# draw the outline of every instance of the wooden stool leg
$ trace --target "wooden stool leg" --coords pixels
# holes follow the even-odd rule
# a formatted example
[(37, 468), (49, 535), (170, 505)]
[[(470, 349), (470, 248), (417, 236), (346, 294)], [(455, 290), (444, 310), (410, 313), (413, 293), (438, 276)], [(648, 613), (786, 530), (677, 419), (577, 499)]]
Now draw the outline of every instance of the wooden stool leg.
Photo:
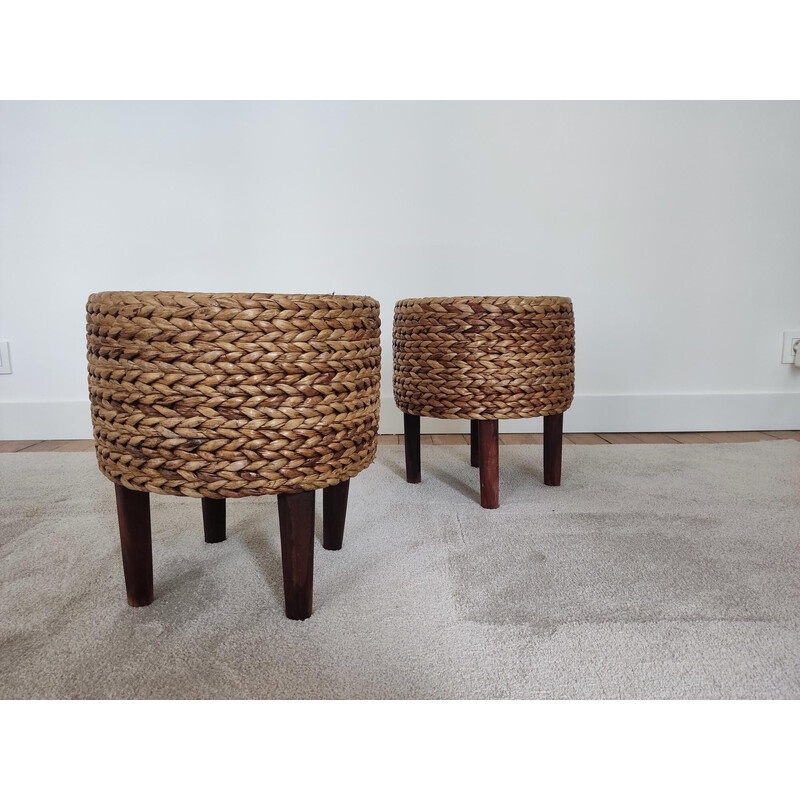
[(135, 607), (148, 606), (153, 600), (153, 579), (151, 526), (149, 493), (131, 490), (119, 484), (115, 484), (116, 499), (124, 574), (128, 601), (129, 605)]
[(479, 467), (479, 453), (480, 445), (479, 430), (480, 420), (470, 420), (470, 462), (472, 467)]
[(488, 509), (499, 508), (499, 451), (498, 420), (479, 420), (479, 458), (481, 506)]
[(340, 550), (342, 546), (346, 515), (349, 489), (349, 480), (345, 480), (336, 485), (323, 488), (323, 547), (328, 550)]
[(286, 616), (290, 619), (301, 620), (310, 617), (312, 612), (315, 494), (312, 490), (293, 494), (279, 494), (278, 502)]
[(201, 498), (205, 543), (218, 543), (226, 540), (226, 507), (224, 499), (204, 498)]
[(550, 486), (560, 486), (561, 480), (563, 414), (544, 416), (544, 442), (543, 447), (544, 469), (544, 484)]
[(420, 417), (415, 415), (404, 413), (404, 431), (406, 474), (407, 483), (421, 483), (421, 476), (420, 437)]

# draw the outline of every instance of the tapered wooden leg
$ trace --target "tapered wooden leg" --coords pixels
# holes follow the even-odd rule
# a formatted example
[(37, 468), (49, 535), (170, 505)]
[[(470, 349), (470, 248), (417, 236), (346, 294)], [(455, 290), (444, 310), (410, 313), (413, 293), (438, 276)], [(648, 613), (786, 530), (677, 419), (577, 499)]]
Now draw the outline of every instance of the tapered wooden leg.
[(116, 500), (124, 574), (128, 601), (129, 605), (135, 607), (148, 606), (153, 600), (153, 576), (150, 509), (148, 492), (134, 491), (115, 483)]
[(218, 543), (226, 540), (226, 508), (224, 499), (205, 498), (201, 498), (205, 541), (207, 543)]
[(499, 508), (499, 452), (498, 420), (479, 420), (479, 459), (481, 506), (488, 509)]
[(420, 433), (420, 417), (415, 415), (404, 413), (404, 431), (406, 471), (407, 483), (421, 483)]
[(471, 466), (475, 467), (479, 467), (479, 446), (480, 442), (479, 435), (479, 420), (470, 420), (470, 452)]
[(563, 414), (544, 416), (544, 442), (543, 447), (544, 469), (544, 483), (549, 486), (560, 486), (561, 480)]
[(278, 502), (286, 616), (290, 619), (303, 620), (312, 615), (315, 494), (313, 490), (292, 494), (279, 494)]
[(328, 550), (340, 550), (342, 546), (346, 515), (349, 489), (349, 479), (338, 484), (323, 489), (323, 547)]

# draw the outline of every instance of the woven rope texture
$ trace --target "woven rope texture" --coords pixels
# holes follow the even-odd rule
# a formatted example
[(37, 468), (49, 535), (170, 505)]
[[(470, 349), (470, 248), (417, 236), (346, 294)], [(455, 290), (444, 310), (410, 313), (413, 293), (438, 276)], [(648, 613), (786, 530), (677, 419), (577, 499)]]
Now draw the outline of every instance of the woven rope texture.
[(400, 300), (395, 306), (393, 337), (394, 371), (393, 386), (396, 405), (405, 413), (438, 418), (506, 419), (551, 415), (563, 412), (571, 405), (574, 392), (574, 321), (571, 299), (562, 297), (456, 297)]
[(320, 295), (194, 294), (171, 292), (106, 292), (90, 295), (87, 305), (87, 337), (90, 398), (98, 464), (103, 475), (131, 489), (192, 497), (228, 498), (301, 491), (329, 487), (354, 476), (370, 464), (375, 454), (379, 410), (380, 326), (378, 302), (369, 297)]

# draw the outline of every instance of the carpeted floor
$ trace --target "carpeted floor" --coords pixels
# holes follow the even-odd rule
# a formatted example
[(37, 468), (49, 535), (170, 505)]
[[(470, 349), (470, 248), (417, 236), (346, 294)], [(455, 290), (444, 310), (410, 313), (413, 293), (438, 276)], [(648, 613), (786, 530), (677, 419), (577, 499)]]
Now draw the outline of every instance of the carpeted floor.
[(541, 485), (541, 448), (511, 445), (501, 448), (501, 509), (487, 512), (477, 504), (478, 472), (468, 465), (468, 447), (443, 446), (423, 448), (423, 484), (409, 486), (403, 479), (403, 447), (382, 446), (376, 464), (352, 481), (344, 549), (338, 553), (315, 549), (315, 615), (303, 623), (284, 618), (276, 498), (229, 501), (228, 541), (210, 546), (203, 543), (199, 500), (152, 496), (156, 601), (144, 610), (126, 606), (111, 484), (98, 473), (92, 454), (0, 454), (0, 698), (800, 698), (800, 442), (788, 441), (751, 444), (572, 446), (564, 448), (564, 485), (556, 489)]

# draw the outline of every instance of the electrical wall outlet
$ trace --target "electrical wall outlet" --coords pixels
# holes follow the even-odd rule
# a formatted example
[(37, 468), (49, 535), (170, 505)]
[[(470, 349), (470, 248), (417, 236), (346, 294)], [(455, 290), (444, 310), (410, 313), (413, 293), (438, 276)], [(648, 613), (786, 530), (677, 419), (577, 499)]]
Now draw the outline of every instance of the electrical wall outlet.
[(10, 358), (9, 341), (0, 341), (0, 374), (9, 374), (12, 372)]
[(793, 364), (795, 360), (795, 354), (794, 349), (800, 342), (800, 331), (789, 331), (783, 333), (783, 343), (781, 363), (786, 364)]

